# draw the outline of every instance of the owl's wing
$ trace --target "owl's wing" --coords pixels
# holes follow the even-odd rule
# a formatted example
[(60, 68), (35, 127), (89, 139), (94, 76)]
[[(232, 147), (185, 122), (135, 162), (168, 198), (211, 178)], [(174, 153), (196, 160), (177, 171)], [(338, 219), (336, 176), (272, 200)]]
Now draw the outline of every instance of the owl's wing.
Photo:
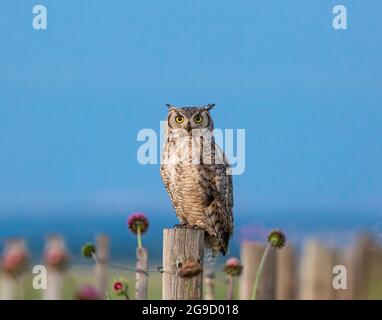
[[(233, 187), (232, 182), (231, 167), (227, 159), (223, 154), (222, 163), (202, 166), (205, 172), (203, 175), (207, 181), (204, 182), (208, 187), (207, 192), (213, 199), (209, 208), (210, 218), (211, 223), (224, 254), (228, 249), (228, 244), (233, 232)], [(210, 176), (212, 180), (208, 180)]]
[(222, 214), (224, 214), (225, 226), (226, 232), (232, 233), (233, 225), (233, 216), (232, 212), (234, 203), (233, 202), (233, 186), (232, 181), (231, 166), (226, 161), (218, 170), (218, 174), (215, 178), (215, 183), (217, 190), (217, 199), (219, 199), (223, 205), (223, 209)]

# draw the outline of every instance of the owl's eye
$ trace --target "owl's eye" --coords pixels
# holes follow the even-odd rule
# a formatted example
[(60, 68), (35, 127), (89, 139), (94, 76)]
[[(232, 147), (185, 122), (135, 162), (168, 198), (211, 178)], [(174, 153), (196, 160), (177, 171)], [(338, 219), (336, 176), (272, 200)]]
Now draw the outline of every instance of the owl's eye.
[(182, 123), (184, 121), (184, 117), (182, 116), (177, 116), (176, 115), (175, 120), (177, 123)]
[(201, 123), (203, 121), (203, 117), (200, 115), (196, 115), (194, 118), (195, 123)]

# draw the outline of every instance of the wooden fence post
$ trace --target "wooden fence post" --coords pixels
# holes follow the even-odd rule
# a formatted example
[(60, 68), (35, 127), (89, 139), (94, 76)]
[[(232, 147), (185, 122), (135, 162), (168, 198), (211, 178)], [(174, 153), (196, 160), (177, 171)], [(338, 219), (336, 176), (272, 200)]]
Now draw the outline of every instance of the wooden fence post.
[(18, 299), (18, 283), (16, 278), (11, 275), (7, 274), (6, 274), (2, 277), (1, 286), (1, 300), (14, 300)]
[(261, 258), (262, 249), (261, 245), (254, 242), (245, 241), (241, 245), (241, 256), (240, 260), (243, 266), (243, 270), (240, 279), (240, 289), (239, 294), (240, 300), (250, 300), (252, 295), (254, 284), (256, 272), (256, 268)]
[(96, 238), (96, 254), (97, 262), (94, 270), (95, 276), (97, 283), (97, 287), (102, 297), (105, 297), (107, 291), (108, 281), (108, 271), (109, 247), (109, 243), (110, 241), (108, 235), (98, 235)]
[(226, 299), (229, 300), (233, 300), (234, 294), (234, 277), (231, 275), (227, 275), (226, 278), (227, 284), (227, 288)]
[(136, 282), (135, 299), (138, 300), (147, 300), (148, 284), (148, 252), (147, 248), (142, 247), (136, 249)]
[(4, 272), (2, 279), (0, 297), (3, 300), (14, 300), (19, 298), (19, 282), (25, 267), (26, 267), (28, 252), (27, 254), (26, 244), (24, 240), (15, 238), (7, 241), (6, 246), (4, 251), (2, 267)]
[(305, 244), (300, 269), (300, 282), (299, 289), (300, 299), (305, 300), (330, 300), (334, 298), (333, 279), (334, 275), (332, 271), (335, 264), (335, 258), (334, 251), (320, 244), (320, 242), (316, 240), (310, 240)]
[(382, 299), (382, 295), (381, 288), (380, 284), (382, 283), (382, 249), (380, 245), (375, 241), (373, 242), (370, 252), (370, 266), (368, 278), (369, 278), (368, 294), (367, 299), (380, 300)]
[(47, 238), (45, 250), (45, 262), (47, 265), (47, 289), (43, 291), (43, 300), (62, 300), (63, 298), (64, 274), (65, 276), (64, 270), (66, 266), (67, 262), (67, 252), (65, 242), (61, 236), (57, 235), (54, 235)]
[[(263, 253), (265, 249), (265, 245), (254, 242), (244, 241), (241, 246), (241, 256), (240, 260), (243, 266), (243, 271), (240, 277), (240, 300), (250, 300), (252, 296), (256, 272)], [(276, 261), (275, 248), (271, 247), (264, 266), (262, 276), (260, 281), (259, 290), (257, 295), (257, 299), (262, 300), (269, 300), (275, 298), (275, 285)]]
[(353, 248), (352, 260), (353, 272), (351, 276), (351, 284), (353, 288), (353, 299), (367, 299), (368, 295), (369, 284), (370, 278), (371, 258), (371, 254), (372, 240), (369, 235), (364, 234), (359, 235)]
[(163, 240), (163, 271), (162, 298), (165, 300), (201, 300), (203, 297), (203, 270), (204, 248), (204, 231), (191, 229), (164, 229)]
[(209, 270), (205, 272), (204, 293), (204, 300), (214, 300), (215, 298), (215, 282), (214, 284), (215, 278), (215, 273), (213, 270)]
[(352, 255), (353, 251), (349, 248), (341, 250), (336, 250), (335, 255), (335, 264), (346, 267), (346, 289), (342, 289), (342, 288), (335, 290), (334, 295), (334, 300), (352, 300), (354, 291), (352, 278), (354, 278), (353, 269)]
[(276, 300), (292, 300), (296, 298), (296, 269), (295, 254), (294, 249), (291, 245), (287, 245), (276, 252)]

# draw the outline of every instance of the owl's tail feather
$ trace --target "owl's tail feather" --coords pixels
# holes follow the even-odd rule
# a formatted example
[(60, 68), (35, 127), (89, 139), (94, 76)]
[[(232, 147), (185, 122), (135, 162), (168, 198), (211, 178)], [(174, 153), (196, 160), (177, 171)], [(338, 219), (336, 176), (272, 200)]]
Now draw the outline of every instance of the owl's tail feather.
[(228, 249), (230, 236), (223, 227), (221, 223), (218, 219), (219, 215), (215, 212), (220, 209), (214, 200), (207, 209), (206, 212), (206, 216), (209, 222), (210, 227), (206, 230), (205, 237), (205, 243), (207, 247), (211, 248), (214, 255), (218, 255), (220, 252), (224, 257), (228, 252), (230, 250)]
[(205, 258), (207, 262), (211, 263), (215, 263), (220, 254), (226, 255), (224, 254), (226, 253), (224, 249), (222, 249), (221, 245), (216, 236), (213, 236), (209, 235), (206, 231), (205, 236)]

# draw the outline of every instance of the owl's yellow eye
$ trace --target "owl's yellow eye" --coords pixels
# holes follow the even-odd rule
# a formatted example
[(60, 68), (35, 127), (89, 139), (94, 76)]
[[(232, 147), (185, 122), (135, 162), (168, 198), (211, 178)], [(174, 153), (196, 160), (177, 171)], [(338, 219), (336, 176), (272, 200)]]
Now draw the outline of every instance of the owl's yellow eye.
[(201, 123), (203, 121), (203, 117), (200, 115), (196, 115), (194, 118), (195, 123)]
[(177, 123), (182, 123), (184, 121), (184, 117), (182, 116), (177, 116), (176, 115), (175, 120)]

